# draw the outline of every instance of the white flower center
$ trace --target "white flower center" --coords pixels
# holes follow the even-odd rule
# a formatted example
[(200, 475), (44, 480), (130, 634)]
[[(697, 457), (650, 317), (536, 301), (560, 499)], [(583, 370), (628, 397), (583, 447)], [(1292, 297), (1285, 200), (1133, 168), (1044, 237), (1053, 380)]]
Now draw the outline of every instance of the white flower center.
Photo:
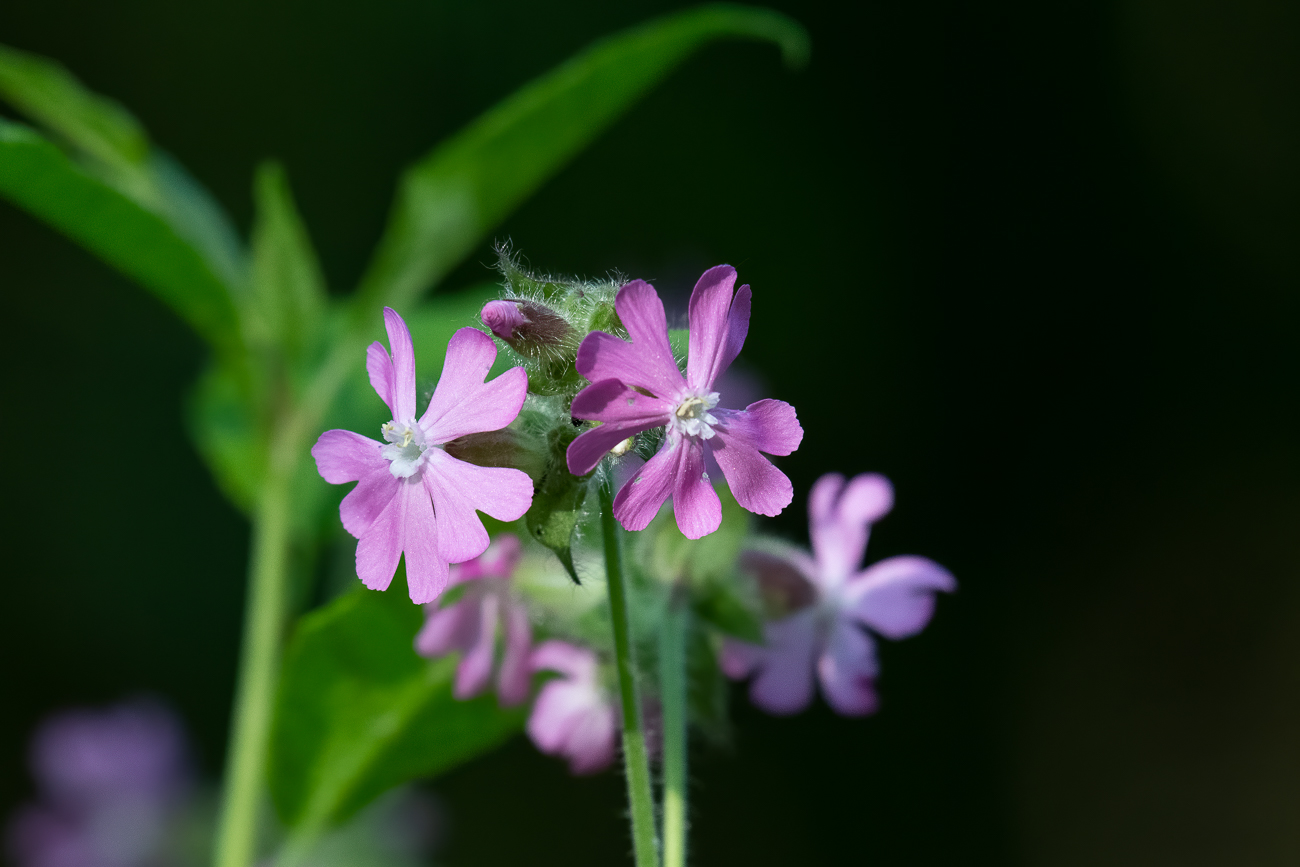
[(719, 420), (708, 411), (718, 405), (720, 396), (716, 391), (703, 395), (695, 395), (685, 398), (674, 412), (669, 426), (683, 436), (698, 437), (705, 440), (712, 438), (715, 434), (712, 425), (718, 424)]
[(384, 439), (390, 444), (382, 447), (381, 454), (383, 458), (390, 461), (390, 471), (395, 478), (407, 478), (415, 474), (421, 467), (427, 447), (424, 431), (413, 421), (405, 423), (391, 421), (382, 425), (381, 429)]

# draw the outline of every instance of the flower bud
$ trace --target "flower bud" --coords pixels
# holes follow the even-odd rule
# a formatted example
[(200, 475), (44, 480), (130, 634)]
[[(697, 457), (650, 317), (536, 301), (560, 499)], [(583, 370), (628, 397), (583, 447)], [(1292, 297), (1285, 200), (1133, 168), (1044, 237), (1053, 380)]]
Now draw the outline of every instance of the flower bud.
[(517, 352), (527, 358), (538, 359), (572, 341), (573, 329), (560, 314), (536, 302), (523, 299), (506, 299), (487, 302), (480, 314), (481, 320), (495, 335), (505, 341)]

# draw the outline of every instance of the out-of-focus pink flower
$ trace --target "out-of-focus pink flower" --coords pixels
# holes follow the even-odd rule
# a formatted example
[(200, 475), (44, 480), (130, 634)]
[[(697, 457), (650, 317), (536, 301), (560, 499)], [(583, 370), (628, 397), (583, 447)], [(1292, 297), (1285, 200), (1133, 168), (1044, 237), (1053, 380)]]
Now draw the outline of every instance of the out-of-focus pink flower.
[(22, 808), (10, 821), (7, 834), (10, 853), (20, 867), (140, 867), (147, 864), (164, 864), (163, 852), (172, 823), (186, 801), (191, 783), (184, 733), (178, 720), (166, 709), (150, 701), (136, 701), (100, 711), (78, 710), (58, 715), (43, 723), (32, 742), (31, 763), (41, 802)]
[(828, 704), (841, 715), (856, 716), (873, 713), (879, 705), (873, 682), (879, 673), (873, 639), (866, 630), (894, 640), (918, 633), (932, 617), (936, 593), (955, 591), (956, 581), (947, 570), (927, 558), (912, 556), (891, 557), (859, 571), (872, 524), (885, 516), (893, 506), (893, 488), (886, 478), (877, 474), (862, 474), (847, 482), (841, 474), (828, 474), (819, 479), (811, 492), (809, 504), (813, 557), (799, 550), (777, 555), (751, 551), (744, 554), (741, 562), (755, 575), (766, 597), (789, 614), (765, 625), (763, 646), (728, 639), (720, 660), (724, 673), (737, 680), (754, 674), (749, 693), (754, 703), (773, 714), (791, 714), (805, 709), (812, 700), (814, 668)]
[(696, 284), (688, 308), (690, 332), (686, 377), (680, 373), (670, 347), (663, 305), (652, 285), (638, 279), (621, 288), (614, 305), (631, 339), (630, 343), (603, 332), (592, 332), (583, 341), (576, 358), (577, 370), (592, 383), (575, 397), (572, 404), (573, 418), (601, 420), (602, 424), (577, 437), (567, 450), (568, 467), (576, 475), (588, 474), (611, 449), (629, 436), (666, 424), (665, 444), (617, 494), (612, 511), (626, 530), (643, 530), (671, 496), (677, 524), (685, 536), (694, 540), (718, 529), (721, 521), (721, 504), (705, 470), (705, 453), (711, 451), (738, 503), (749, 511), (770, 516), (778, 515), (793, 499), (792, 483), (763, 454), (788, 455), (798, 447), (803, 434), (792, 406), (779, 400), (759, 400), (740, 410), (722, 409), (715, 383), (739, 353), (748, 331), (751, 293), (747, 284), (732, 295), (737, 272), (724, 264), (708, 270)]
[(512, 468), (480, 467), (451, 457), (442, 446), (466, 434), (501, 430), (518, 416), (526, 395), (527, 377), (522, 367), (512, 368), (490, 382), (484, 381), (498, 353), (492, 339), (472, 328), (462, 328), (451, 338), (439, 383), (424, 414), (416, 421), (415, 364), (410, 332), (398, 313), (385, 307), (384, 314), (392, 355), (377, 341), (368, 348), (366, 363), (372, 385), (393, 414), (381, 428), (386, 444), (343, 429), (326, 431), (311, 450), (321, 476), (333, 484), (360, 481), (341, 503), (340, 514), (345, 529), (359, 540), (356, 553), (357, 574), (368, 588), (386, 590), (404, 553), (410, 597), (419, 604), (434, 601), (447, 585), (449, 565), (477, 557), (488, 547), (489, 537), (475, 510), (507, 522), (520, 518), (531, 505), (532, 482), (524, 472)]
[(566, 757), (572, 773), (579, 775), (595, 773), (609, 766), (615, 757), (617, 715), (611, 700), (599, 684), (596, 656), (592, 651), (557, 640), (550, 640), (539, 645), (532, 654), (531, 666), (534, 671), (547, 670), (557, 672), (563, 676), (545, 684), (539, 694), (527, 724), (528, 736), (543, 753)]
[(521, 543), (515, 535), (503, 534), (478, 558), (450, 567), (450, 586), (466, 584), (463, 596), (454, 604), (441, 608), (435, 603), (426, 604), (427, 620), (415, 640), (416, 652), (427, 657), (439, 657), (453, 650), (460, 650), (463, 654), (458, 666), (454, 694), (460, 700), (480, 694), (491, 680), (498, 628), (504, 633), (504, 650), (497, 676), (498, 698), (503, 707), (518, 705), (527, 699), (531, 683), (531, 670), (527, 661), (532, 638), (527, 609), (510, 587), (510, 579), (521, 558)]

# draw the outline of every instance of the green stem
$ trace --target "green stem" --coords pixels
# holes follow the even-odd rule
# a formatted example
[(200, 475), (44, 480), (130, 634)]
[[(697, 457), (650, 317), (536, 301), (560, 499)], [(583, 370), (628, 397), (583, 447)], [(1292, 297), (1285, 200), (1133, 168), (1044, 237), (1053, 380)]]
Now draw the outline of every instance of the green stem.
[(254, 863), (259, 808), (265, 785), (265, 769), (279, 660), (288, 601), (289, 513), (292, 460), (277, 459), (278, 453), (272, 456), (255, 513), (237, 691), (233, 709), (225, 778), (215, 843), (214, 864), (218, 867), (249, 867)]
[(687, 800), (687, 711), (686, 642), (690, 626), (690, 609), (674, 592), (660, 627), (659, 640), (660, 691), (663, 719), (663, 867), (684, 867), (686, 862)]
[(607, 483), (600, 486), (600, 504), (609, 599), (623, 721), (623, 745), (636, 867), (655, 867), (658, 861), (656, 849), (654, 805), (639, 693), (636, 681), (636, 669), (631, 640), (626, 581), (622, 570), (618, 529), (612, 510), (612, 491)]

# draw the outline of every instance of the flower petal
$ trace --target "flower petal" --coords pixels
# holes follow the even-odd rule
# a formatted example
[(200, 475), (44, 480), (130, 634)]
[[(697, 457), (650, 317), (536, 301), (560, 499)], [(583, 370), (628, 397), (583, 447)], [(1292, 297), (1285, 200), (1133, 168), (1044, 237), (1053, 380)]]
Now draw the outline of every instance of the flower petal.
[(436, 518), (428, 489), (417, 476), (399, 486), (399, 496), (406, 499), (402, 541), (405, 558), (408, 589), (411, 600), (418, 604), (433, 602), (445, 589), (449, 579), (448, 559), (441, 552), (441, 539), (446, 521)]
[(751, 700), (756, 705), (772, 714), (785, 715), (796, 713), (804, 709), (810, 704), (813, 694), (813, 669), (816, 650), (816, 611), (804, 610), (781, 620), (768, 623), (764, 630), (766, 642), (758, 673), (750, 687)]
[(761, 666), (766, 654), (766, 649), (761, 645), (757, 645), (730, 638), (726, 638), (718, 658), (719, 667), (728, 678), (739, 680), (748, 677)]
[(316, 462), (319, 474), (330, 484), (339, 484), (357, 481), (376, 468), (386, 468), (388, 463), (380, 455), (381, 443), (353, 432), (335, 429), (324, 432), (312, 448), (311, 453)]
[(594, 681), (596, 670), (596, 656), (591, 650), (558, 640), (548, 640), (534, 649), (529, 658), (529, 666), (534, 671), (548, 670), (560, 673), (571, 679), (584, 679)]
[(733, 299), (736, 270), (728, 265), (720, 265), (706, 271), (697, 282), (690, 299), (688, 316), (690, 329), (687, 379), (692, 387), (709, 389), (739, 353), (748, 331), (751, 293), (746, 285)]
[(586, 775), (598, 772), (609, 766), (614, 760), (616, 744), (616, 722), (614, 708), (605, 702), (599, 702), (577, 718), (565, 741), (562, 752), (569, 760), (570, 771), (575, 775)]
[(847, 716), (863, 716), (874, 712), (879, 705), (874, 686), (874, 679), (879, 673), (873, 641), (855, 624), (846, 618), (840, 617), (833, 628), (826, 648), (817, 661), (818, 676), (827, 702), (837, 713)]
[(470, 326), (456, 331), (449, 343), (441, 375), (433, 396), (420, 424), (434, 443), (442, 443), (470, 433), (501, 430), (517, 417), (526, 397), (527, 375), (522, 367), (511, 368), (490, 382), (484, 381), (497, 355), (496, 344), (486, 335)]
[(506, 602), (504, 618), (505, 626), (505, 645), (498, 677), (498, 696), (501, 705), (507, 707), (519, 705), (527, 699), (531, 684), (531, 670), (529, 664), (529, 654), (532, 638), (531, 626), (526, 607), (511, 598)]
[(681, 438), (669, 436), (662, 448), (637, 472), (633, 479), (622, 487), (613, 502), (613, 514), (627, 531), (637, 531), (645, 529), (657, 514), (659, 509), (672, 493), (676, 479), (681, 470), (681, 464), (684, 448)]
[(827, 473), (814, 485), (809, 498), (810, 532), (823, 583), (829, 589), (842, 583), (860, 564), (866, 549), (871, 524), (883, 517), (893, 507), (893, 487), (884, 476), (877, 474), (860, 474), (846, 484), (843, 475)]
[(791, 454), (797, 449), (803, 439), (803, 431), (793, 406), (783, 401), (766, 399), (752, 403), (742, 411), (720, 409), (713, 412), (719, 417), (723, 433), (729, 433), (733, 438), (741, 437), (757, 450), (768, 454), (782, 456)]
[(430, 449), (426, 454), (426, 463), (423, 471), (424, 483), (431, 497), (438, 519), (439, 551), (447, 562), (462, 562), (481, 555), (488, 547), (489, 537), (475, 510), (482, 511), (501, 521), (516, 521), (529, 509), (533, 492), (532, 480), (522, 471), (509, 468), (479, 467), (454, 458), (439, 449)]
[(666, 317), (662, 303), (653, 287), (644, 281), (635, 280), (622, 287), (615, 300), (616, 311), (631, 337), (631, 344), (603, 332), (592, 332), (583, 340), (575, 361), (578, 372), (593, 382), (606, 379), (620, 379), (629, 385), (642, 387), (661, 398), (672, 399), (685, 389), (685, 382), (673, 356), (668, 339)]
[(893, 639), (900, 639), (917, 633), (930, 621), (935, 605), (935, 592), (953, 592), (956, 588), (955, 578), (940, 565), (926, 558), (914, 556), (898, 556), (878, 562), (847, 581), (844, 591), (844, 611), (883, 636)]
[[(456, 649), (465, 649), (472, 646), (479, 625), (482, 594), (468, 591), (459, 601), (446, 607), (438, 608), (427, 615), (425, 622), (415, 640), (415, 647), (418, 654), (430, 658), (440, 657)], [(431, 602), (426, 608), (436, 607)]]
[(397, 568), (402, 552), (402, 535), (404, 522), (405, 500), (399, 488), (385, 506), (359, 537), (356, 552), (356, 568), (358, 576), (366, 587), (375, 590), (386, 590)]
[(541, 751), (554, 755), (561, 751), (573, 729), (579, 724), (582, 716), (591, 706), (591, 694), (583, 686), (567, 680), (553, 680), (543, 686), (535, 702), (526, 727), (527, 733)]
[(375, 340), (367, 349), (367, 360), (366, 365), (372, 387), (388, 407), (391, 414), (396, 418), (395, 402), (393, 398), (393, 389), (395, 377), (392, 360), (387, 350), (381, 342)]
[(494, 656), (499, 602), (499, 594), (491, 593), (485, 595), (479, 608), (479, 615), (472, 641), (463, 655), (458, 665), (453, 694), (459, 701), (471, 698), (482, 692), (489, 683)]
[(571, 410), (573, 417), (583, 419), (599, 419), (603, 424), (583, 433), (570, 444), (566, 454), (566, 462), (573, 475), (585, 475), (592, 471), (609, 450), (628, 437), (648, 429), (666, 424), (673, 407), (670, 402), (638, 393), (617, 379), (606, 379), (594, 383), (581, 391), (573, 400)]
[(340, 505), (340, 517), (346, 532), (360, 539), (392, 499), (397, 496), (403, 481), (392, 476), (385, 460), (382, 466), (378, 467), (362, 478), (359, 484), (345, 496)]
[(674, 515), (679, 529), (689, 539), (698, 539), (717, 530), (721, 523), (721, 502), (704, 469), (704, 446), (701, 442), (682, 440), (681, 451), (681, 464), (674, 481), (673, 502)]
[(742, 435), (732, 430), (725, 431), (715, 428), (716, 436), (707, 443), (739, 505), (752, 512), (772, 517), (777, 515), (793, 501), (793, 486), (787, 476), (779, 470)]
[(403, 319), (392, 308), (384, 307), (385, 325), (389, 339), (393, 372), (391, 383), (391, 399), (390, 408), (394, 414), (394, 419), (400, 422), (406, 422), (415, 418), (416, 408), (416, 381), (414, 352), (410, 332)]

